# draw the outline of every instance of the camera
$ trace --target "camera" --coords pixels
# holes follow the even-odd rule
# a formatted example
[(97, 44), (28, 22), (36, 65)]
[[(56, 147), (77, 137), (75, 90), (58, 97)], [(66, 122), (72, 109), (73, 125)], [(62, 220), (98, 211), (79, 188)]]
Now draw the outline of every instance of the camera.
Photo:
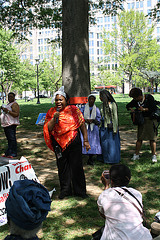
[(109, 170), (104, 170), (103, 172), (103, 176), (107, 179), (111, 178), (110, 177), (109, 172)]

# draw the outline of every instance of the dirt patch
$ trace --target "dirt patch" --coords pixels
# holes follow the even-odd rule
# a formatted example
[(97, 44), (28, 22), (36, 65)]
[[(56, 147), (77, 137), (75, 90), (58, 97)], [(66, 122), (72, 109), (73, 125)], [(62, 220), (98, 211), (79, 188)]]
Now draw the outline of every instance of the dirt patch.
[[(57, 192), (59, 192), (59, 185), (58, 170), (57, 168), (55, 155), (46, 145), (43, 137), (43, 133), (41, 127), (39, 132), (36, 132), (28, 133), (22, 130), (21, 131), (17, 131), (17, 140), (18, 144), (20, 147), (20, 153), (18, 157), (20, 159), (21, 155), (22, 156), (26, 157), (29, 162), (30, 162), (34, 169), (38, 178), (42, 184), (46, 186), (47, 185), (50, 189), (55, 186), (57, 189), (58, 187)], [(125, 130), (124, 129), (120, 129), (121, 146), (121, 150), (124, 150), (128, 148), (128, 146), (135, 146), (136, 135), (136, 131), (134, 130), (127, 130), (127, 135)], [(98, 195), (102, 192), (101, 188), (95, 185), (88, 179), (90, 179), (86, 174), (87, 193), (93, 197), (97, 198)], [(86, 173), (88, 168), (88, 165), (84, 164), (84, 169)]]

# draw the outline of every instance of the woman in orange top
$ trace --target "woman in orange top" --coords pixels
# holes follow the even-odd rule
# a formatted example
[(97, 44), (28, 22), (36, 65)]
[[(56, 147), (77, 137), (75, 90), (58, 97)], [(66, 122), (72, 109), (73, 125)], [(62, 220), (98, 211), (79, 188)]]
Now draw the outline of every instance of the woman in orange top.
[(82, 152), (81, 141), (80, 137), (79, 130), (80, 129), (83, 135), (84, 141), (84, 146), (88, 152), (90, 146), (88, 140), (87, 131), (85, 126), (85, 122), (82, 114), (80, 110), (75, 106), (71, 105), (66, 105), (69, 99), (68, 95), (64, 91), (64, 87), (61, 87), (59, 91), (54, 94), (55, 102), (56, 106), (52, 108), (47, 112), (44, 127), (44, 135), (45, 141), (47, 145), (51, 150), (55, 152), (57, 163), (60, 185), (61, 189), (59, 199), (62, 199), (68, 196), (72, 195), (72, 186), (74, 195), (79, 196), (83, 198), (87, 197), (86, 192), (86, 186), (85, 177), (83, 169), (82, 158)]

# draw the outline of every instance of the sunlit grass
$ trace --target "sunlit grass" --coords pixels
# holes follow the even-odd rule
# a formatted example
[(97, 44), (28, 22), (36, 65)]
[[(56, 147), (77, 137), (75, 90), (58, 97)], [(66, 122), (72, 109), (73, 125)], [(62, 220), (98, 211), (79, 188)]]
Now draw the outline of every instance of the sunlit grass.
[[(57, 197), (59, 189), (58, 175), (57, 179), (53, 178), (49, 178), (45, 179), (45, 186), (49, 189), (56, 188), (56, 193), (54, 193), (51, 207), (51, 211), (43, 225), (43, 232), (42, 237), (40, 234), (40, 239), (45, 240), (90, 240), (92, 233), (104, 224), (104, 222), (99, 215), (96, 202), (98, 196), (91, 196), (88, 198), (83, 200), (77, 197), (70, 197), (60, 202)], [(126, 143), (125, 150), (121, 150), (121, 162), (129, 166), (131, 170), (132, 176), (130, 186), (139, 190), (143, 196), (143, 202), (146, 213), (148, 228), (153, 220), (155, 213), (159, 211), (160, 207), (160, 158), (159, 154), (160, 150), (160, 140), (158, 137), (157, 145), (158, 163), (152, 164), (150, 148), (147, 141), (142, 147), (140, 160), (134, 162), (130, 160), (135, 148), (135, 145), (133, 146)], [(40, 99), (41, 104), (37, 104), (35, 99), (33, 102), (26, 102), (23, 100), (18, 100), (20, 107), (20, 120), (21, 124), (17, 130), (26, 138), (20, 143), (18, 143), (18, 149), (19, 155), (25, 155), (35, 167), (35, 172), (39, 175), (45, 172), (46, 166), (46, 160), (42, 157), (47, 148), (43, 140), (43, 129), (35, 124), (39, 113), (47, 112), (50, 107), (54, 105), (51, 104), (51, 99)], [(127, 135), (129, 130), (135, 132), (137, 128), (132, 124), (129, 112), (127, 112), (125, 106), (131, 99), (126, 95), (115, 94), (114, 97), (118, 105), (120, 136), (122, 131)], [(108, 169), (110, 165), (101, 163), (96, 161), (93, 167), (86, 165), (86, 159), (84, 159), (84, 164), (85, 174), (88, 184), (90, 183), (99, 188), (103, 189), (100, 179), (101, 174), (103, 170)], [(2, 127), (0, 129), (0, 153), (3, 154), (7, 143)], [(8, 225), (0, 227), (0, 239), (3, 239), (8, 233)], [(160, 101), (160, 95), (156, 93), (155, 98)], [(101, 103), (97, 97), (96, 103), (99, 107)], [(30, 141), (33, 137), (35, 139), (31, 145)], [(55, 176), (54, 169), (51, 169)], [(37, 170), (38, 165), (41, 170)], [(51, 163), (46, 167), (49, 168)]]

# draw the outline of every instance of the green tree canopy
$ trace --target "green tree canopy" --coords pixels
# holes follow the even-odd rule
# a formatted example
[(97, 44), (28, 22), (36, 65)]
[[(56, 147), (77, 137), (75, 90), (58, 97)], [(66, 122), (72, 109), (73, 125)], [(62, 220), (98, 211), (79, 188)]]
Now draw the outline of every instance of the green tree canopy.
[(6, 95), (6, 97), (11, 89), (13, 83), (19, 83), (20, 79), (20, 73), (19, 69), (21, 68), (21, 64), (19, 56), (19, 53), (14, 44), (15, 39), (14, 36), (13, 32), (4, 30), (5, 29), (0, 29), (0, 66), (1, 74), (0, 83), (2, 90), (3, 93), (4, 91)]
[[(120, 72), (123, 74), (124, 79), (128, 80), (132, 87), (133, 79), (135, 79), (135, 75), (142, 76), (141, 71), (143, 69), (157, 69), (159, 66), (158, 59), (160, 58), (159, 51), (159, 46), (156, 41), (152, 36), (154, 29), (153, 25), (148, 29), (148, 23), (147, 19), (143, 13), (141, 12), (130, 10), (132, 11), (124, 11), (120, 13), (118, 17), (118, 21), (114, 28), (112, 32), (103, 34), (104, 44), (104, 48), (105, 54), (110, 56), (116, 60), (118, 64)], [(105, 36), (109, 33), (109, 38)], [(137, 77), (137, 80), (141, 78)]]

